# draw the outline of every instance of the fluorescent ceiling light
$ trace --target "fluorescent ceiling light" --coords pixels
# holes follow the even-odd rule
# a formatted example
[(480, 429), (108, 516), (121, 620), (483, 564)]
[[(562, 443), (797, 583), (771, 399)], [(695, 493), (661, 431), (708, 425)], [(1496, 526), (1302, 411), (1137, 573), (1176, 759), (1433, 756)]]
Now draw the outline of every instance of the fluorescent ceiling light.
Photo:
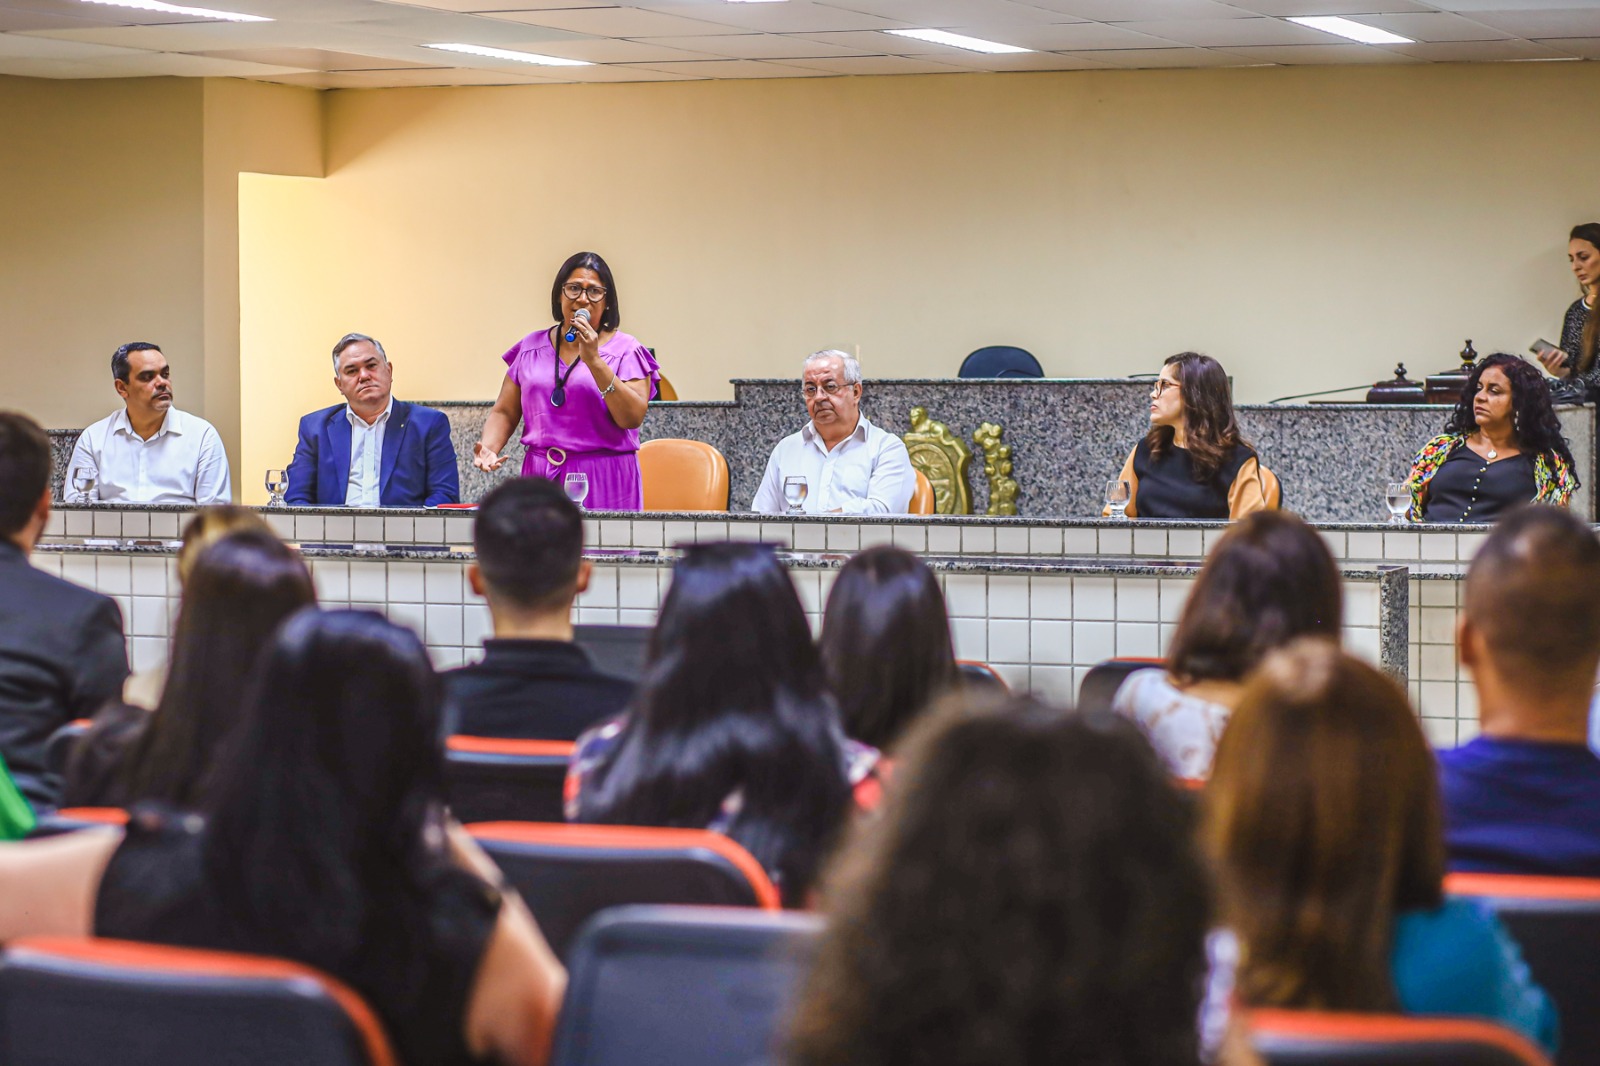
[(1032, 49), (998, 43), (936, 29), (885, 30), (884, 32), (895, 35), (987, 54), (1031, 53)]
[(1337, 16), (1288, 17), (1288, 21), (1366, 44), (1395, 44), (1416, 43), (1411, 39), (1349, 19)]
[(784, 2), (784, 0), (728, 0), (728, 2), (756, 3), (779, 2)]
[(268, 17), (196, 7), (176, 5), (155, 0), (83, 0), (83, 2), (170, 14), (185, 15), (234, 22), (265, 22), (274, 20)]
[(577, 66), (594, 65), (590, 62), (526, 52), (460, 43), (425, 44), (429, 48), (485, 57), (502, 59), (531, 64), (551, 66)]

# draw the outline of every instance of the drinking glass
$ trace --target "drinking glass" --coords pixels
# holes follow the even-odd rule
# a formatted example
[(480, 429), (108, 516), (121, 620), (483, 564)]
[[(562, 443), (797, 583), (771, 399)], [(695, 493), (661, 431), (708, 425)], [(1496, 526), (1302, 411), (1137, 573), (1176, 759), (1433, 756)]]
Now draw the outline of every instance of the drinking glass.
[(1411, 486), (1409, 480), (1388, 484), (1386, 490), (1386, 502), (1390, 515), (1390, 525), (1407, 525), (1405, 515), (1412, 502)]
[(1126, 510), (1131, 498), (1131, 487), (1128, 480), (1110, 480), (1105, 483), (1104, 498), (1105, 503), (1110, 512), (1109, 517), (1113, 520), (1127, 521)]
[(268, 507), (279, 507), (284, 506), (284, 495), (288, 487), (287, 472), (283, 469), (267, 469), (265, 477), (265, 486), (270, 495)]
[(576, 472), (567, 472), (564, 478), (564, 490), (569, 498), (581, 507), (586, 499), (589, 489), (589, 483), (586, 473)]
[(789, 514), (801, 514), (803, 510), (803, 504), (808, 494), (808, 484), (805, 476), (791, 476), (784, 479), (784, 496)]
[(82, 496), (89, 496), (94, 490), (96, 483), (96, 472), (93, 468), (82, 467), (73, 469), (71, 475), (71, 483), (75, 492)]

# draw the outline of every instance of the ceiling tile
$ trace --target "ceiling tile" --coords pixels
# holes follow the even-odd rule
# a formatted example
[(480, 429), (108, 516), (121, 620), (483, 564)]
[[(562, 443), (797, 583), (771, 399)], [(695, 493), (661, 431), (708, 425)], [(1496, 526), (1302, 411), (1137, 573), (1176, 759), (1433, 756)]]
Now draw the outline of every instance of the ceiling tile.
[(723, 58), (767, 59), (820, 58), (862, 54), (860, 50), (816, 41), (801, 36), (759, 33), (722, 35), (705, 37), (673, 37), (654, 39), (653, 44), (680, 44), (683, 48)]
[(1117, 24), (1119, 29), (1138, 32), (1182, 44), (1203, 47), (1228, 47), (1237, 46), (1318, 44), (1328, 41), (1326, 33), (1276, 18), (1252, 17), (1253, 18), (1179, 21), (1131, 22)]
[(1259, 61), (1245, 59), (1230, 53), (1191, 47), (1174, 47), (1159, 49), (1106, 50), (1078, 54), (1109, 66), (1128, 69), (1172, 69), (1247, 66)]
[(1136, 31), (1124, 26), (1110, 26), (1097, 23), (1082, 22), (1047, 26), (1010, 27), (1001, 41), (1022, 47), (1056, 51), (1081, 51), (1101, 49), (1119, 49), (1177, 47), (1174, 43)]
[(849, 9), (926, 27), (942, 28), (973, 23), (991, 25), (1032, 24), (1047, 24), (1074, 20), (1070, 16), (1029, 4), (1012, 2), (1008, 0), (917, 0), (914, 6), (903, 0), (822, 0), (829, 6)]
[(288, 66), (262, 64), (179, 53), (152, 53), (143, 55), (107, 57), (93, 61), (101, 76), (128, 76), (233, 77), (244, 78), (300, 72), (303, 68)]
[(1318, 15), (1358, 15), (1382, 12), (1387, 13), (1427, 12), (1435, 9), (1417, 0), (1231, 0), (1232, 5), (1257, 14), (1279, 17)]
[(558, 81), (574, 83), (611, 82), (667, 81), (705, 80), (703, 75), (678, 71), (675, 64), (664, 64), (657, 66), (612, 64), (586, 67), (554, 68), (550, 74)]
[[(632, 40), (594, 37), (541, 43), (537, 49), (544, 54), (596, 63), (641, 63), (715, 58), (716, 54), (690, 48), (686, 43), (696, 38), (668, 38)], [(722, 40), (718, 37), (709, 40)]]
[(1475, 20), (1451, 13), (1437, 12), (1424, 14), (1375, 14), (1361, 16), (1361, 22), (1404, 36), (1421, 43), (1474, 42), (1505, 40), (1509, 35)]
[(1252, 13), (1231, 5), (1209, 0), (1028, 0), (1040, 7), (1085, 19), (1104, 22), (1150, 21), (1249, 17)]
[(103, 20), (99, 21), (68, 16), (68, 15), (17, 9), (0, 6), (0, 32), (15, 32), (19, 31), (86, 28), (104, 24)]
[(999, 72), (1104, 69), (1106, 65), (1093, 58), (1063, 53), (1047, 52), (1016, 53), (994, 55), (952, 50), (951, 54), (938, 57), (939, 62), (963, 69)]
[(14, 34), (0, 33), (0, 56), (23, 57), (34, 59), (72, 61), (91, 60), (110, 56), (150, 54), (141, 50), (110, 46), (92, 42), (71, 41), (29, 34)]
[(1560, 10), (1600, 12), (1600, 0), (1430, 0), (1431, 6), (1446, 11), (1470, 13), (1477, 11), (1529, 11)]
[(1260, 63), (1275, 63), (1285, 65), (1329, 64), (1361, 64), (1408, 63), (1421, 61), (1386, 48), (1353, 43), (1346, 45), (1319, 45), (1240, 47), (1226, 49), (1229, 53)]
[(1514, 40), (1430, 43), (1390, 46), (1394, 51), (1431, 62), (1497, 62), (1521, 60), (1562, 58), (1565, 52), (1538, 43)]
[(547, 27), (595, 36), (629, 38), (677, 36), (699, 36), (740, 32), (734, 27), (657, 11), (631, 8), (589, 8), (523, 12), (500, 12), (495, 18), (537, 26)]
[(297, 84), (326, 89), (362, 89), (472, 85), (516, 85), (551, 84), (553, 80), (502, 72), (435, 68), (382, 71), (315, 72), (307, 75), (282, 77), (272, 79), (287, 84)]
[(1577, 10), (1563, 9), (1553, 10), (1491, 10), (1472, 12), (1469, 16), (1472, 20), (1523, 38), (1573, 38), (1595, 35), (1600, 28), (1600, 10), (1593, 9)]
[(886, 56), (849, 56), (836, 58), (787, 60), (784, 65), (815, 69), (843, 75), (883, 75), (949, 73), (967, 73), (965, 69), (936, 62), (928, 58), (918, 57)]
[(817, 42), (831, 44), (865, 54), (900, 55), (924, 55), (947, 52), (947, 48), (924, 41), (887, 34), (877, 31), (849, 31), (836, 33), (808, 33), (795, 35)]
[[(780, 32), (823, 32), (899, 28), (918, 24), (905, 21), (905, 17), (889, 18), (803, 0), (789, 0), (779, 3), (732, 3), (722, 2), (686, 8), (673, 2), (658, 3), (653, 0), (636, 0), (641, 8), (688, 16), (749, 31)], [(906, 3), (902, 7), (911, 11), (916, 4)]]
[(812, 68), (792, 67), (756, 60), (714, 60), (669, 64), (649, 64), (645, 67), (681, 74), (710, 78), (771, 78), (825, 76), (828, 72)]
[(561, 8), (619, 6), (607, 3), (603, 0), (404, 0), (408, 6), (463, 13), (492, 14), (508, 11), (529, 11)]
[(1584, 38), (1565, 38), (1543, 39), (1534, 43), (1563, 55), (1574, 55), (1589, 59), (1600, 59), (1600, 36)]
[(319, 49), (292, 48), (236, 49), (194, 53), (198, 55), (316, 71), (357, 71), (416, 67), (438, 68), (440, 63), (411, 63), (390, 58)]
[(348, 26), (318, 25), (285, 21), (253, 24), (227, 23), (193, 23), (177, 26), (142, 26), (36, 31), (29, 35), (156, 51), (202, 51), (247, 47), (300, 47), (346, 49), (374, 36)]

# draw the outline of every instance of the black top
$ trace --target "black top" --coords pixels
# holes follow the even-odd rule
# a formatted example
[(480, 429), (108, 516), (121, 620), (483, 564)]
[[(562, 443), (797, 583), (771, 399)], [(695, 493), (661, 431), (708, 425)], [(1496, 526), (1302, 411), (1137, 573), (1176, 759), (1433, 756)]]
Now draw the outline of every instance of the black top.
[(1134, 508), (1138, 518), (1201, 519), (1230, 519), (1229, 493), (1243, 465), (1257, 455), (1246, 445), (1237, 445), (1212, 477), (1203, 483), (1195, 480), (1191, 455), (1187, 449), (1169, 446), (1159, 461), (1153, 457), (1148, 439), (1141, 439), (1134, 450), (1133, 468), (1137, 481)]
[(0, 537), (0, 751), (23, 794), (37, 807), (55, 807), (61, 783), (59, 776), (47, 770), (45, 742), (56, 729), (76, 718), (92, 716), (103, 702), (118, 695), (129, 672), (121, 613), (114, 600), (33, 568), (17, 544)]
[[(1594, 365), (1582, 375), (1575, 373), (1565, 379), (1550, 379), (1552, 403), (1583, 403), (1600, 397), (1600, 357)], [(1582, 350), (1582, 334), (1590, 312), (1579, 297), (1568, 309), (1564, 317), (1559, 347), (1568, 354), (1570, 366), (1575, 368)]]
[[(373, 919), (360, 956), (334, 975), (357, 990), (380, 1018), (401, 1062), (448, 1066), (476, 1064), (465, 1044), (464, 1025), (472, 984), (499, 917), (499, 891), (462, 871), (459, 877), (440, 877), (426, 928), (383, 928), (381, 919)], [(280, 947), (241, 925), (205, 883), (203, 864), (205, 831), (203, 818), (150, 803), (134, 809), (125, 837), (105, 868), (95, 904), (94, 935), (176, 946), (282, 956)]]
[(631, 682), (595, 670), (583, 649), (570, 642), (550, 640), (486, 639), (484, 660), (443, 674), (450, 706), (451, 733), (521, 739), (574, 740), (592, 725), (623, 710), (633, 694)]
[(1537, 492), (1534, 474), (1534, 454), (1526, 452), (1490, 462), (1463, 444), (1457, 447), (1439, 468), (1428, 483), (1422, 518), (1428, 522), (1463, 523), (1485, 523), (1494, 521), (1507, 510), (1533, 500)]

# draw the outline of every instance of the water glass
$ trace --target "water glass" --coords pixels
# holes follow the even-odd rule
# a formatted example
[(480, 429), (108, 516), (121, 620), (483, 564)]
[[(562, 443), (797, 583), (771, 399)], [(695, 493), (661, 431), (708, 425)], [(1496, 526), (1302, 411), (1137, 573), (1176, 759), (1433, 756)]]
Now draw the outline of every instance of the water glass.
[(784, 496), (789, 514), (801, 514), (803, 510), (803, 504), (808, 494), (808, 484), (805, 476), (791, 476), (784, 479)]
[(265, 486), (270, 495), (268, 507), (280, 507), (284, 505), (284, 495), (288, 487), (287, 472), (283, 469), (267, 469), (265, 477)]
[(1131, 499), (1131, 486), (1129, 481), (1117, 479), (1105, 482), (1104, 499), (1111, 520), (1127, 521), (1126, 511)]
[(564, 477), (564, 489), (568, 498), (581, 507), (586, 499), (589, 489), (589, 482), (586, 473), (578, 472), (567, 472)]
[(1406, 514), (1412, 502), (1411, 486), (1409, 480), (1388, 484), (1386, 488), (1386, 502), (1390, 515), (1390, 525), (1406, 525)]
[(86, 467), (74, 468), (71, 474), (71, 484), (75, 492), (81, 496), (91, 497), (96, 484), (97, 472), (92, 468)]

